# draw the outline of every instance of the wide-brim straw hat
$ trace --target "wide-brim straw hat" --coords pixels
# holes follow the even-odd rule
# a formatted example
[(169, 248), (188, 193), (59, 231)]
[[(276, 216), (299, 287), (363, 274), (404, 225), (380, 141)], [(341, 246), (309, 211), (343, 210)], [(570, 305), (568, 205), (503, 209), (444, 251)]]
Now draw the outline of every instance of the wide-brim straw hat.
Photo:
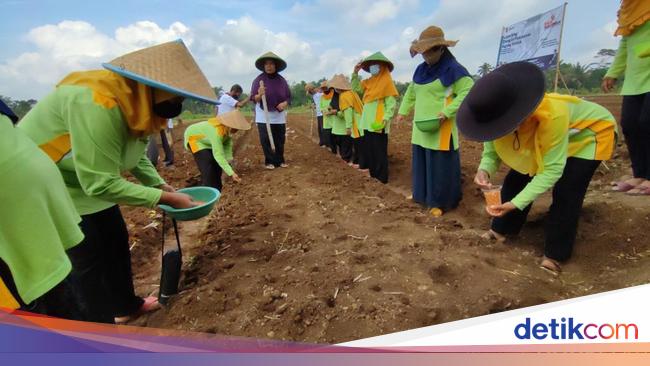
[(533, 113), (542, 100), (545, 92), (545, 79), (542, 70), (534, 64), (527, 62), (514, 62), (499, 67), (476, 82), (460, 106), (456, 118), (457, 127), (467, 138), (478, 141), (492, 141), (512, 132)]
[(248, 130), (251, 128), (251, 124), (248, 122), (244, 116), (239, 110), (236, 109), (229, 112), (217, 115), (216, 118), (218, 122), (225, 126), (235, 129), (240, 130)]
[(157, 89), (163, 90), (176, 95), (212, 104), (219, 104), (215, 93), (207, 79), (181, 39), (132, 52), (116, 58), (108, 63), (101, 64), (103, 67), (120, 75)]
[(341, 90), (351, 90), (352, 88), (351, 84), (347, 78), (347, 77), (342, 74), (337, 74), (333, 76), (331, 80), (327, 83), (330, 88), (333, 88)]
[(443, 30), (439, 27), (435, 26), (430, 26), (423, 30), (420, 34), (419, 38), (413, 41), (410, 48), (410, 52), (412, 57), (418, 54), (425, 52), (433, 47), (442, 45), (443, 46), (452, 47), (456, 45), (458, 41), (446, 40), (444, 34)]
[(393, 71), (394, 67), (393, 63), (384, 55), (380, 52), (375, 52), (361, 61), (361, 67), (364, 71), (369, 72), (369, 66), (374, 63), (380, 62), (386, 64), (388, 67), (389, 71)]
[(321, 82), (320, 86), (321, 88), (325, 88), (325, 89), (329, 88), (328, 83), (328, 82), (329, 81), (325, 80)]
[(258, 58), (255, 62), (255, 67), (260, 71), (264, 72), (264, 62), (267, 60), (273, 60), (276, 65), (276, 72), (280, 72), (287, 68), (287, 64), (284, 60), (274, 53), (269, 51)]

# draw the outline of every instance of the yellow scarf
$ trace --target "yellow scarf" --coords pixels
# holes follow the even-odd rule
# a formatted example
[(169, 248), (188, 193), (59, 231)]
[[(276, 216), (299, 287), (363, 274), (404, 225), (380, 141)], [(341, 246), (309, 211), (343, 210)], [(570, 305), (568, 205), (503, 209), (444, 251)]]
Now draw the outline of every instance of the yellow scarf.
[(358, 138), (360, 135), (358, 128), (357, 118), (356, 116), (361, 114), (363, 109), (363, 104), (357, 93), (349, 90), (341, 93), (339, 98), (339, 105), (341, 112), (349, 108), (353, 108), (354, 111), (353, 116), (353, 123), (352, 134), (354, 138)]
[(323, 93), (322, 98), (326, 100), (331, 100), (334, 94), (334, 90), (332, 89), (330, 89), (327, 93)]
[(223, 137), (229, 136), (230, 131), (230, 127), (224, 126), (219, 120), (217, 116), (216, 118), (212, 118), (208, 120), (208, 123), (214, 127), (215, 127), (218, 136)]
[(627, 36), (633, 33), (636, 28), (642, 25), (647, 21), (650, 20), (650, 1), (646, 0), (621, 0), (621, 6), (618, 12), (618, 27), (615, 32), (615, 35)]
[(503, 162), (518, 172), (532, 176), (542, 173), (544, 169), (543, 156), (562, 139), (568, 134), (569, 112), (563, 101), (580, 100), (576, 97), (554, 94), (547, 94), (532, 115), (528, 118), (513, 132), (494, 141), (494, 148)]
[(65, 77), (57, 86), (68, 85), (84, 86), (93, 90), (93, 101), (98, 104), (110, 109), (118, 105), (127, 123), (131, 135), (138, 137), (150, 135), (161, 130), (166, 124), (166, 120), (155, 115), (152, 109), (153, 95), (153, 89), (150, 87), (107, 70), (92, 70), (94, 71), (74, 72)]
[[(363, 100), (364, 103), (369, 103), (378, 99), (378, 104), (374, 123), (383, 125), (384, 109), (384, 98), (391, 96), (398, 96), (399, 94), (395, 86), (387, 66), (383, 64), (380, 64), (380, 72), (376, 75), (362, 81), (361, 80), (361, 85), (364, 91)], [(372, 128), (375, 129), (382, 129), (380, 128)]]

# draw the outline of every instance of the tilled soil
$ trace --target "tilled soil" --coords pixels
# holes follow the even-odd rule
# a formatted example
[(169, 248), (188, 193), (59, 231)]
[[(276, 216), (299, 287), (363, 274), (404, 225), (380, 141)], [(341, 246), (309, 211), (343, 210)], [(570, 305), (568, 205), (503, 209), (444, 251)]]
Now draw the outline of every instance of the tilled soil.
[[(134, 325), (319, 343), (336, 343), (616, 289), (650, 282), (650, 241), (645, 237), (650, 220), (649, 197), (636, 198), (609, 192), (609, 182), (630, 169), (622, 147), (616, 159), (599, 168), (585, 202), (575, 253), (558, 277), (538, 267), (543, 245), (544, 216), (550, 201), (546, 195), (537, 202), (521, 235), (501, 245), (478, 238), (489, 225), (481, 194), (471, 182), (480, 157), (481, 145), (463, 141), (461, 153), (464, 181), (462, 206), (440, 218), (431, 217), (425, 209), (405, 198), (410, 192), (410, 126), (395, 128), (389, 139), (390, 183), (386, 186), (363, 175), (309, 139), (308, 115), (290, 115), (286, 152), (289, 168), (268, 171), (262, 168), (263, 157), (255, 129), (236, 139), (235, 168), (244, 181), (239, 185), (224, 177), (223, 196), (210, 217), (196, 222), (180, 223), (184, 260), (181, 290), (167, 308), (134, 321)], [(136, 288), (140, 295), (157, 294), (160, 270), (160, 214), (140, 208), (124, 208), (133, 246), (132, 250)], [(191, 155), (182, 149), (182, 127), (175, 130), (176, 165), (160, 173), (176, 187), (198, 184), (198, 173)]]

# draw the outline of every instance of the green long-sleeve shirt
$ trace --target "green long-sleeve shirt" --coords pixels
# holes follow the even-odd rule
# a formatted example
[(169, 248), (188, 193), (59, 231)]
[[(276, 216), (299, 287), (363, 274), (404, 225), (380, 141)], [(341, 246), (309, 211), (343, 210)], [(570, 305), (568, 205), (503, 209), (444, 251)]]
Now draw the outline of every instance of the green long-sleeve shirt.
[[(359, 125), (359, 129), (361, 130), (373, 132), (378, 132), (382, 129), (375, 130), (372, 126), (376, 119), (379, 100), (364, 103), (363, 109)], [(390, 123), (394, 115), (397, 102), (396, 98), (392, 96), (388, 96), (383, 99), (384, 105), (384, 113), (383, 117), (384, 125), (384, 131), (386, 134), (390, 133)], [(363, 96), (364, 91), (361, 85), (361, 79), (357, 73), (353, 73), (351, 77), (352, 90)]]
[[(126, 204), (136, 206), (154, 207), (160, 199), (163, 190), (154, 188), (165, 183), (145, 155), (148, 138), (139, 138), (130, 134), (125, 120), (118, 105), (108, 108), (94, 101), (91, 88), (81, 86), (63, 85), (40, 101), (23, 119), (18, 126), (43, 150), (56, 162), (79, 214), (83, 215), (95, 213), (117, 204)], [(120, 174), (129, 170), (143, 185), (130, 182)]]
[[(529, 174), (534, 177), (526, 186), (511, 202), (519, 209), (523, 209), (531, 203), (540, 195), (552, 187), (562, 177), (567, 158), (572, 157), (590, 160), (608, 160), (613, 153), (616, 136), (616, 123), (612, 115), (603, 106), (574, 97), (547, 94), (542, 102), (531, 118), (537, 120), (531, 129), (528, 119), (518, 129), (520, 148), (514, 149), (511, 139), (514, 132), (504, 137), (506, 148), (499, 152), (493, 141), (484, 143), (484, 148), (479, 168), (493, 176), (503, 160), (516, 170), (523, 174)], [(543, 170), (538, 174), (523, 169), (531, 166), (528, 162), (535, 159), (537, 151), (543, 151), (542, 158)], [(539, 116), (550, 116), (549, 120)]]
[(221, 136), (215, 127), (207, 121), (204, 121), (193, 124), (186, 129), (184, 135), (184, 146), (187, 150), (189, 144), (192, 154), (204, 149), (211, 149), (214, 159), (228, 176), (232, 176), (234, 171), (228, 161), (233, 159), (233, 140), (229, 135)]
[(321, 97), (319, 107), (322, 113), (323, 117), (323, 129), (332, 129), (333, 127), (333, 117), (327, 114), (331, 101), (331, 99), (326, 99), (323, 97)]
[[(444, 87), (439, 79), (426, 84), (410, 83), (401, 103), (398, 114), (406, 116), (415, 108), (411, 143), (428, 149), (449, 151), (451, 148), (449, 144), (450, 137), (453, 142), (453, 149), (457, 150), (459, 146), (458, 130), (455, 121), (457, 111), (465, 97), (473, 86), (473, 80), (469, 77), (462, 77), (448, 87)], [(439, 113), (443, 113), (449, 120), (450, 125), (433, 131), (422, 132), (416, 125), (416, 121), (424, 121), (437, 118)]]
[(78, 225), (81, 220), (67, 191), (60, 173), (50, 158), (46, 155), (19, 129), (13, 127), (9, 119), (0, 114), (0, 173), (3, 177), (0, 181), (0, 259), (6, 263), (11, 273), (21, 299), (28, 304), (48, 292), (65, 278), (72, 268), (65, 251), (81, 242), (83, 235)]
[[(622, 95), (638, 95), (650, 92), (650, 20), (638, 28), (631, 34), (621, 38), (617, 52), (614, 60), (605, 77), (618, 78), (625, 75), (621, 92)], [(640, 56), (645, 53), (645, 57)]]

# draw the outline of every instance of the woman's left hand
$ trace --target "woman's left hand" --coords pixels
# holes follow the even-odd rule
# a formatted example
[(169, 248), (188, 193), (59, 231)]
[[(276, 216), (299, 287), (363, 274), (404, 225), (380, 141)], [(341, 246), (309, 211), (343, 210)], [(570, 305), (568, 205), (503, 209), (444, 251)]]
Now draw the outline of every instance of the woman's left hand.
[(444, 122), (447, 118), (447, 116), (445, 116), (441, 111), (438, 115), (439, 120), (440, 118), (440, 123)]
[(283, 102), (282, 102), (276, 106), (276, 109), (281, 112), (285, 110), (287, 108), (288, 104), (289, 103), (285, 101)]
[(165, 184), (163, 184), (157, 187), (159, 188), (166, 192), (174, 192), (176, 191), (171, 185)]
[(518, 208), (515, 205), (510, 202), (507, 202), (499, 205), (493, 205), (486, 207), (486, 210), (489, 215), (493, 217), (502, 217), (508, 213)]

